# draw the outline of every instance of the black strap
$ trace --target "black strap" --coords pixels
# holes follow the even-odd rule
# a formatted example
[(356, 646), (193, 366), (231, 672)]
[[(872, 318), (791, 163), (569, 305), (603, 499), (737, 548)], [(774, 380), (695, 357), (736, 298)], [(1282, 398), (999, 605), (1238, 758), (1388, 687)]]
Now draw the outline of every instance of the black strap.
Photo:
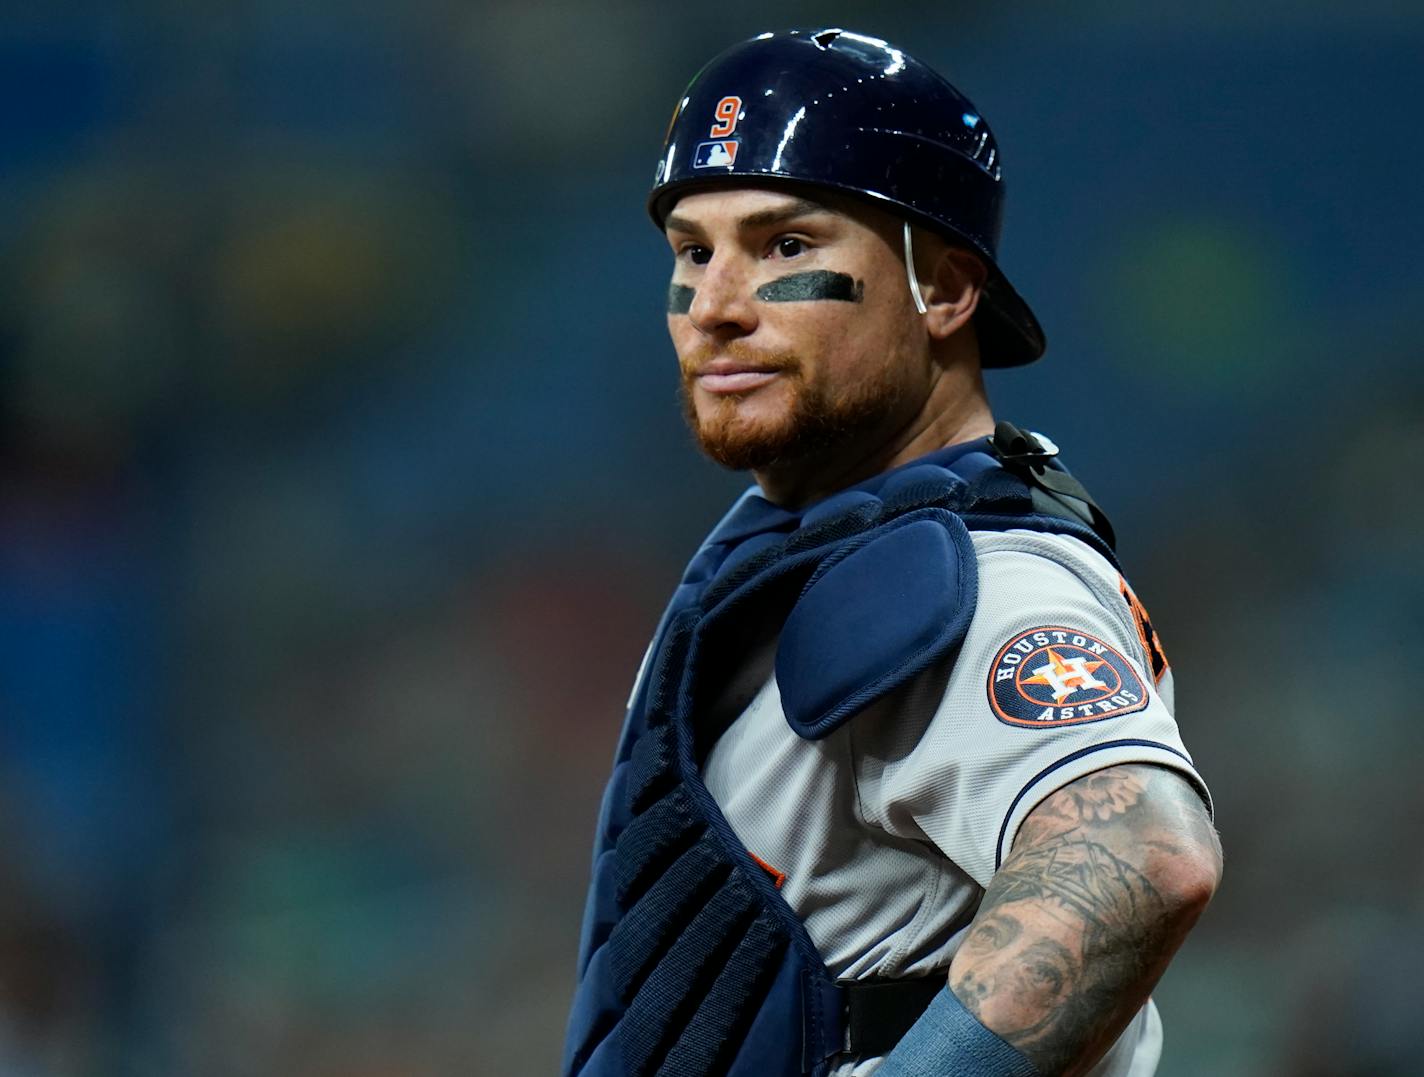
[(947, 973), (942, 970), (927, 977), (890, 980), (868, 980), (840, 983), (846, 998), (847, 1051), (857, 1058), (869, 1058), (888, 1054), (905, 1035), (947, 983)]
[(1106, 515), (1079, 481), (1054, 463), (1058, 449), (1045, 447), (1032, 433), (1021, 429), (1006, 421), (998, 421), (990, 445), (1004, 466), (1026, 481), (1033, 490), (1035, 505), (1053, 515), (1063, 515), (1065, 511), (1073, 518), (1089, 525), (1110, 547), (1115, 549), (1115, 533)]

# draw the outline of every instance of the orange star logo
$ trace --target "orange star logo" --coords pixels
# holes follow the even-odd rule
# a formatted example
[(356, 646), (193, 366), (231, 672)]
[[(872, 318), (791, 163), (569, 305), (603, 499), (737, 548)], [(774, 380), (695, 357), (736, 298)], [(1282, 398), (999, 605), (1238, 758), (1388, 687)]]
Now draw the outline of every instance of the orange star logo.
[(1109, 686), (1092, 675), (1097, 669), (1107, 664), (1104, 660), (1093, 660), (1080, 656), (1065, 660), (1051, 646), (1046, 651), (1050, 663), (1033, 671), (1034, 675), (1023, 679), (1023, 684), (1036, 684), (1052, 687), (1054, 701), (1060, 703), (1077, 691), (1092, 688), (1105, 689)]

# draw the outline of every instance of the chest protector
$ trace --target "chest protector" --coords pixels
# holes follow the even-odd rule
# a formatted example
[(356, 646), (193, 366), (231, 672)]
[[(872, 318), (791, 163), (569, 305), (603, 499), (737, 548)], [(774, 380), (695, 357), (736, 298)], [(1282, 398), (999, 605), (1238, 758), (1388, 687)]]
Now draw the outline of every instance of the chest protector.
[(564, 1077), (825, 1077), (847, 1047), (845, 991), (832, 978), (800, 920), (779, 894), (772, 878), (744, 849), (700, 778), (701, 765), (724, 727), (709, 719), (711, 701), (746, 659), (750, 642), (781, 626), (774, 667), (788, 724), (799, 737), (821, 739), (866, 706), (951, 654), (963, 640), (976, 605), (977, 567), (969, 531), (1021, 528), (1075, 536), (1113, 560), (1106, 522), (1081, 487), (1031, 438), (1002, 423), (995, 437), (940, 452), (831, 497), (798, 515), (748, 494), (710, 536), (685, 573), (659, 628), (630, 707), (600, 815), (580, 947), (579, 977), (562, 1060)]

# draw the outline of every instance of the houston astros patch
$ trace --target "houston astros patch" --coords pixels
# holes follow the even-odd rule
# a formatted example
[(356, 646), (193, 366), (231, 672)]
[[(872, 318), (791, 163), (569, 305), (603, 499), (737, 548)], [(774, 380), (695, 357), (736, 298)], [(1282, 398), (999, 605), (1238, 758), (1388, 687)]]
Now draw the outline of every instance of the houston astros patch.
[(1144, 708), (1149, 700), (1143, 681), (1120, 652), (1090, 633), (1060, 626), (1045, 626), (1031, 629), (1013, 637), (999, 650), (993, 662), (987, 684), (989, 701), (997, 717), (1008, 725), (1037, 728), (1088, 723), (1134, 712)]

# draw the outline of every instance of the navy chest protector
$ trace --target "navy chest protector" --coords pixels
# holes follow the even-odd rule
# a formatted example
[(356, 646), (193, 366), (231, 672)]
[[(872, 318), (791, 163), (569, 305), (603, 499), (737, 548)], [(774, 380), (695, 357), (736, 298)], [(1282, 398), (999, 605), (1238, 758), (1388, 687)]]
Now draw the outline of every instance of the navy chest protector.
[(825, 1077), (847, 1046), (846, 998), (772, 878), (743, 848), (700, 778), (701, 766), (721, 730), (708, 720), (709, 702), (747, 659), (749, 641), (781, 625), (774, 667), (788, 724), (802, 738), (823, 738), (860, 710), (955, 651), (967, 631), (977, 597), (977, 568), (969, 531), (1023, 528), (1075, 536), (1114, 559), (1086, 493), (1064, 499), (1067, 472), (1013, 455), (1002, 426), (995, 439), (939, 453), (838, 494), (797, 516), (754, 497), (740, 502), (694, 558), (660, 628), (632, 704), (601, 810), (580, 948), (579, 978), (563, 1056), (564, 1077)]

